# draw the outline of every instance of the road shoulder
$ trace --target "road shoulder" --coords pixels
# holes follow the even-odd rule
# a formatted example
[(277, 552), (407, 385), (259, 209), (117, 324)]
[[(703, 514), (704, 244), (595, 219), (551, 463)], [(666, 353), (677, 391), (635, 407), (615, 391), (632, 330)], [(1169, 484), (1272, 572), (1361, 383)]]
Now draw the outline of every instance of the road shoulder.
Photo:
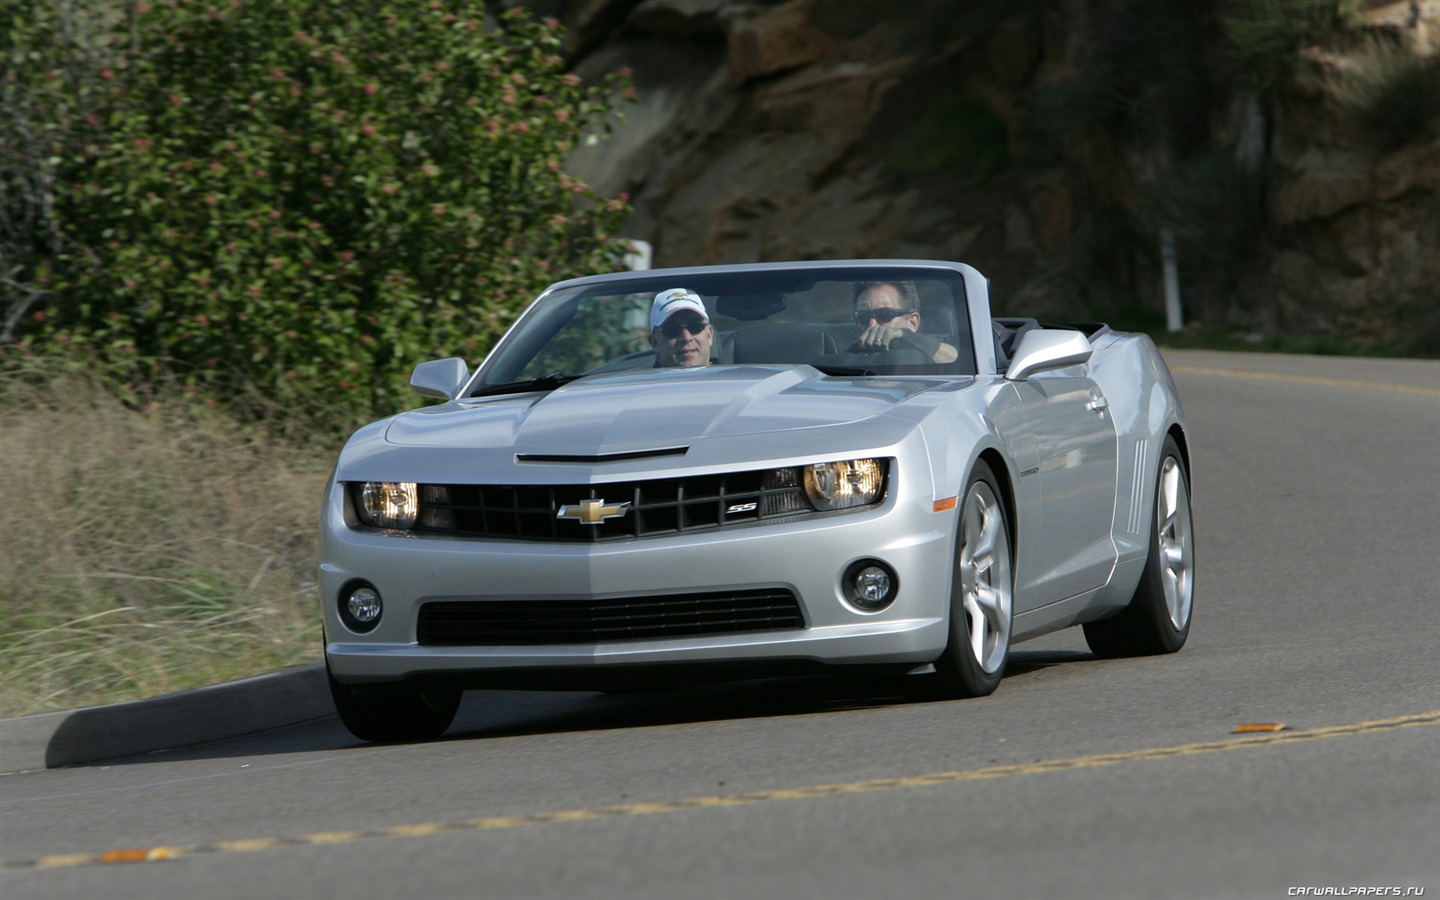
[(247, 679), (159, 697), (113, 705), (49, 713), (0, 720), (0, 772), (9, 773), (82, 764), (201, 744), (324, 718), (334, 714), (322, 663), (286, 669)]

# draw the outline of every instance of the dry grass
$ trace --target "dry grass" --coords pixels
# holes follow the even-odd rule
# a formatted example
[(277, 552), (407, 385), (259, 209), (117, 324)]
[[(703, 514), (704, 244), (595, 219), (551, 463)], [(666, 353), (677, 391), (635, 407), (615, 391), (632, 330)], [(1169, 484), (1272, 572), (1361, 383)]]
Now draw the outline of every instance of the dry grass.
[(178, 387), (136, 410), (85, 378), (33, 372), (0, 374), (0, 535), (0, 717), (135, 699), (254, 674), (320, 658), (320, 633), (315, 605), (316, 527), (321, 496), (331, 460), (322, 450), (288, 447), (189, 399)]

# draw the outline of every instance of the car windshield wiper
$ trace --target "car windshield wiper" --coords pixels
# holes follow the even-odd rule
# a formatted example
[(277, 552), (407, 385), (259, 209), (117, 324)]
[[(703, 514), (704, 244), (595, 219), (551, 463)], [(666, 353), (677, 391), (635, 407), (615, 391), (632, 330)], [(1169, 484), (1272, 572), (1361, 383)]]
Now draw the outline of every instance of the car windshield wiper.
[(585, 376), (560, 373), (552, 373), (537, 378), (484, 386), (471, 392), (470, 397), (490, 395), (552, 390), (579, 379)]

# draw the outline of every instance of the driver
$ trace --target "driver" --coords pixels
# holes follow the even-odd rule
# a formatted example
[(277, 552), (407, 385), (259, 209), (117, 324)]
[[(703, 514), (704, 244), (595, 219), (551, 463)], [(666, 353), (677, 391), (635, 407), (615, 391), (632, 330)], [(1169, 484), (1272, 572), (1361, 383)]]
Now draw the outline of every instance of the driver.
[(711, 350), (714, 334), (702, 299), (695, 293), (683, 288), (673, 288), (657, 294), (652, 303), (649, 342), (656, 354), (656, 365), (660, 367), (695, 367), (708, 365), (711, 361)]
[(859, 332), (857, 340), (846, 352), (875, 353), (908, 345), (923, 352), (935, 363), (948, 363), (957, 359), (958, 351), (954, 346), (920, 333), (919, 295), (914, 283), (909, 281), (867, 281), (854, 284), (854, 316)]

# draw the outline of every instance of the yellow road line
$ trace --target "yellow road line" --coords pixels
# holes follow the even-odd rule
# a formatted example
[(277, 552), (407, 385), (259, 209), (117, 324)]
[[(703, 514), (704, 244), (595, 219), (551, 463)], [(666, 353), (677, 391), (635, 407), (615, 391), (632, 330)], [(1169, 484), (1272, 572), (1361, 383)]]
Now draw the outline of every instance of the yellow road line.
[(1171, 373), (1210, 375), (1317, 385), (1386, 391), (1440, 397), (1440, 388), (1325, 377), (1296, 375), (1258, 371), (1246, 368), (1230, 369), (1178, 365), (1170, 367)]
[(995, 765), (981, 768), (752, 792), (726, 796), (702, 796), (675, 801), (622, 804), (590, 809), (555, 810), (525, 815), (485, 817), (456, 823), (414, 823), (369, 830), (352, 830), (314, 833), (285, 838), (265, 838), (219, 842), (207, 845), (122, 848), (99, 853), (58, 854), (11, 862), (0, 861), (0, 869), (59, 868), (104, 864), (162, 861), (207, 854), (253, 852), (287, 847), (423, 836), (471, 830), (505, 829), (550, 823), (588, 821), (614, 817), (666, 813), (922, 787), (1116, 765), (1360, 735), (1406, 728), (1440, 724), (1440, 710), (1423, 713), (1304, 730), (1246, 734), (1221, 740), (1019, 764)]

